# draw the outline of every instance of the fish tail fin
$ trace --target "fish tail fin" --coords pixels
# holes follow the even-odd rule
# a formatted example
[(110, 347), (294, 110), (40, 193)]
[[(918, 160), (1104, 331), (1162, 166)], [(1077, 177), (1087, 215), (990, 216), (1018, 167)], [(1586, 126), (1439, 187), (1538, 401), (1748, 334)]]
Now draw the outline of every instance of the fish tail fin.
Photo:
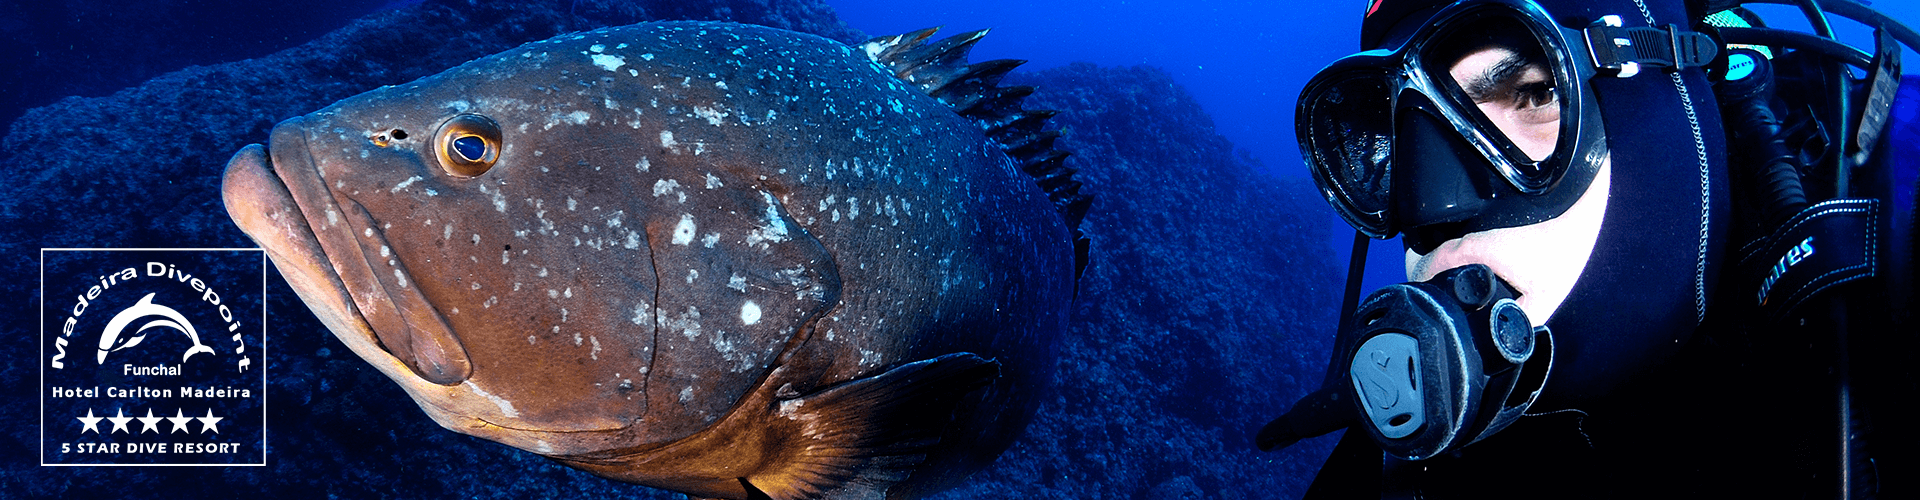
[(183, 363), (192, 356), (199, 353), (215, 354), (215, 351), (211, 347), (196, 343), (193, 347), (189, 348), (183, 355), (182, 361)]
[(874, 376), (847, 382), (807, 396), (775, 403), (774, 420), (789, 442), (779, 446), (765, 468), (744, 478), (743, 483), (774, 500), (833, 497), (882, 498), (888, 487), (906, 479), (912, 468), (925, 460), (927, 450), (938, 443), (965, 396), (997, 379), (1000, 364), (970, 353), (956, 353), (907, 364)]

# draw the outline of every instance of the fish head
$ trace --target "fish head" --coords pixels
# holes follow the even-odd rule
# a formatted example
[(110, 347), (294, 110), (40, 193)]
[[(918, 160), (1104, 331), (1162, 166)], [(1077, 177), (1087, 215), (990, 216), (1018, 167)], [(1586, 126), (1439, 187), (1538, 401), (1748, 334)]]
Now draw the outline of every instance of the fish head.
[(821, 244), (797, 225), (783, 206), (791, 188), (753, 169), (770, 162), (758, 152), (792, 146), (793, 139), (717, 118), (738, 111), (725, 85), (688, 83), (719, 70), (647, 64), (708, 59), (704, 47), (663, 41), (648, 52), (613, 40), (645, 38), (615, 31), (592, 39), (562, 39), (523, 46), (406, 85), (383, 87), (276, 125), (266, 146), (248, 146), (229, 161), (222, 191), (230, 215), (268, 254), (291, 286), (343, 344), (404, 387), (426, 412), (444, 427), (544, 454), (560, 455), (678, 439), (717, 419), (765, 373), (784, 345), (834, 301), (838, 283)]

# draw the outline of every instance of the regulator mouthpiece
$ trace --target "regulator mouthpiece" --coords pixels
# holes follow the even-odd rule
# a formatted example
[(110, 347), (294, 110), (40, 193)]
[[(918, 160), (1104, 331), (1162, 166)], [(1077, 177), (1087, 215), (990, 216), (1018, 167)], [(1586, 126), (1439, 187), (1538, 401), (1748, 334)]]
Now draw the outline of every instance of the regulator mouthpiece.
[(1354, 402), (1361, 416), (1358, 422), (1387, 453), (1408, 460), (1424, 459), (1470, 444), (1500, 431), (1524, 414), (1541, 392), (1552, 362), (1552, 338), (1546, 327), (1535, 328), (1514, 300), (1518, 295), (1484, 265), (1474, 264), (1446, 271), (1427, 281), (1398, 284), (1378, 290), (1361, 302), (1349, 331), (1358, 340), (1347, 369)]

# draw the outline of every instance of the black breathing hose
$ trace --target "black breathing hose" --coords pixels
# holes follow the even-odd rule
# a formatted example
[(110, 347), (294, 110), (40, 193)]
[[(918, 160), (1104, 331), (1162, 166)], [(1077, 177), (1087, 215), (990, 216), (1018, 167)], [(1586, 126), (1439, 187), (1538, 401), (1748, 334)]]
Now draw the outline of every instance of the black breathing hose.
[(1785, 145), (1781, 132), (1781, 124), (1771, 106), (1773, 95), (1773, 76), (1770, 61), (1751, 49), (1737, 49), (1730, 57), (1744, 54), (1753, 66), (1752, 72), (1744, 77), (1720, 82), (1716, 93), (1736, 151), (1745, 152), (1746, 160), (1742, 164), (1755, 166), (1748, 171), (1756, 182), (1749, 184), (1762, 202), (1762, 227), (1774, 227), (1808, 207), (1808, 200), (1801, 182), (1798, 157)]

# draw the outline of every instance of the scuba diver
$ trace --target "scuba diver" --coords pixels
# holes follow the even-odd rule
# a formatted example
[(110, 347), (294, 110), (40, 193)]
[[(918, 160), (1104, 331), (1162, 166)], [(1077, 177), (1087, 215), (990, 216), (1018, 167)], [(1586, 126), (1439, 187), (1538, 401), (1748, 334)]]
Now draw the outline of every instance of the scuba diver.
[[(1771, 29), (1739, 0), (1372, 0), (1362, 26), (1362, 52), (1335, 61), (1307, 83), (1297, 107), (1297, 138), (1322, 195), (1357, 232), (1341, 322), (1324, 384), (1260, 430), (1255, 443), (1266, 451), (1345, 428), (1307, 498), (1603, 497), (1920, 498), (1920, 432), (1907, 426), (1910, 401), (1920, 390), (1909, 356), (1916, 350), (1914, 162), (1914, 138), (1888, 139), (1888, 120), (1900, 87), (1900, 44), (1920, 46), (1920, 34), (1853, 0), (1767, 0), (1799, 6), (1816, 33)], [(1408, 281), (1359, 296), (1367, 239), (1400, 236)], [(1866, 51), (1833, 39), (1830, 13), (1876, 28), (1877, 45)]]

